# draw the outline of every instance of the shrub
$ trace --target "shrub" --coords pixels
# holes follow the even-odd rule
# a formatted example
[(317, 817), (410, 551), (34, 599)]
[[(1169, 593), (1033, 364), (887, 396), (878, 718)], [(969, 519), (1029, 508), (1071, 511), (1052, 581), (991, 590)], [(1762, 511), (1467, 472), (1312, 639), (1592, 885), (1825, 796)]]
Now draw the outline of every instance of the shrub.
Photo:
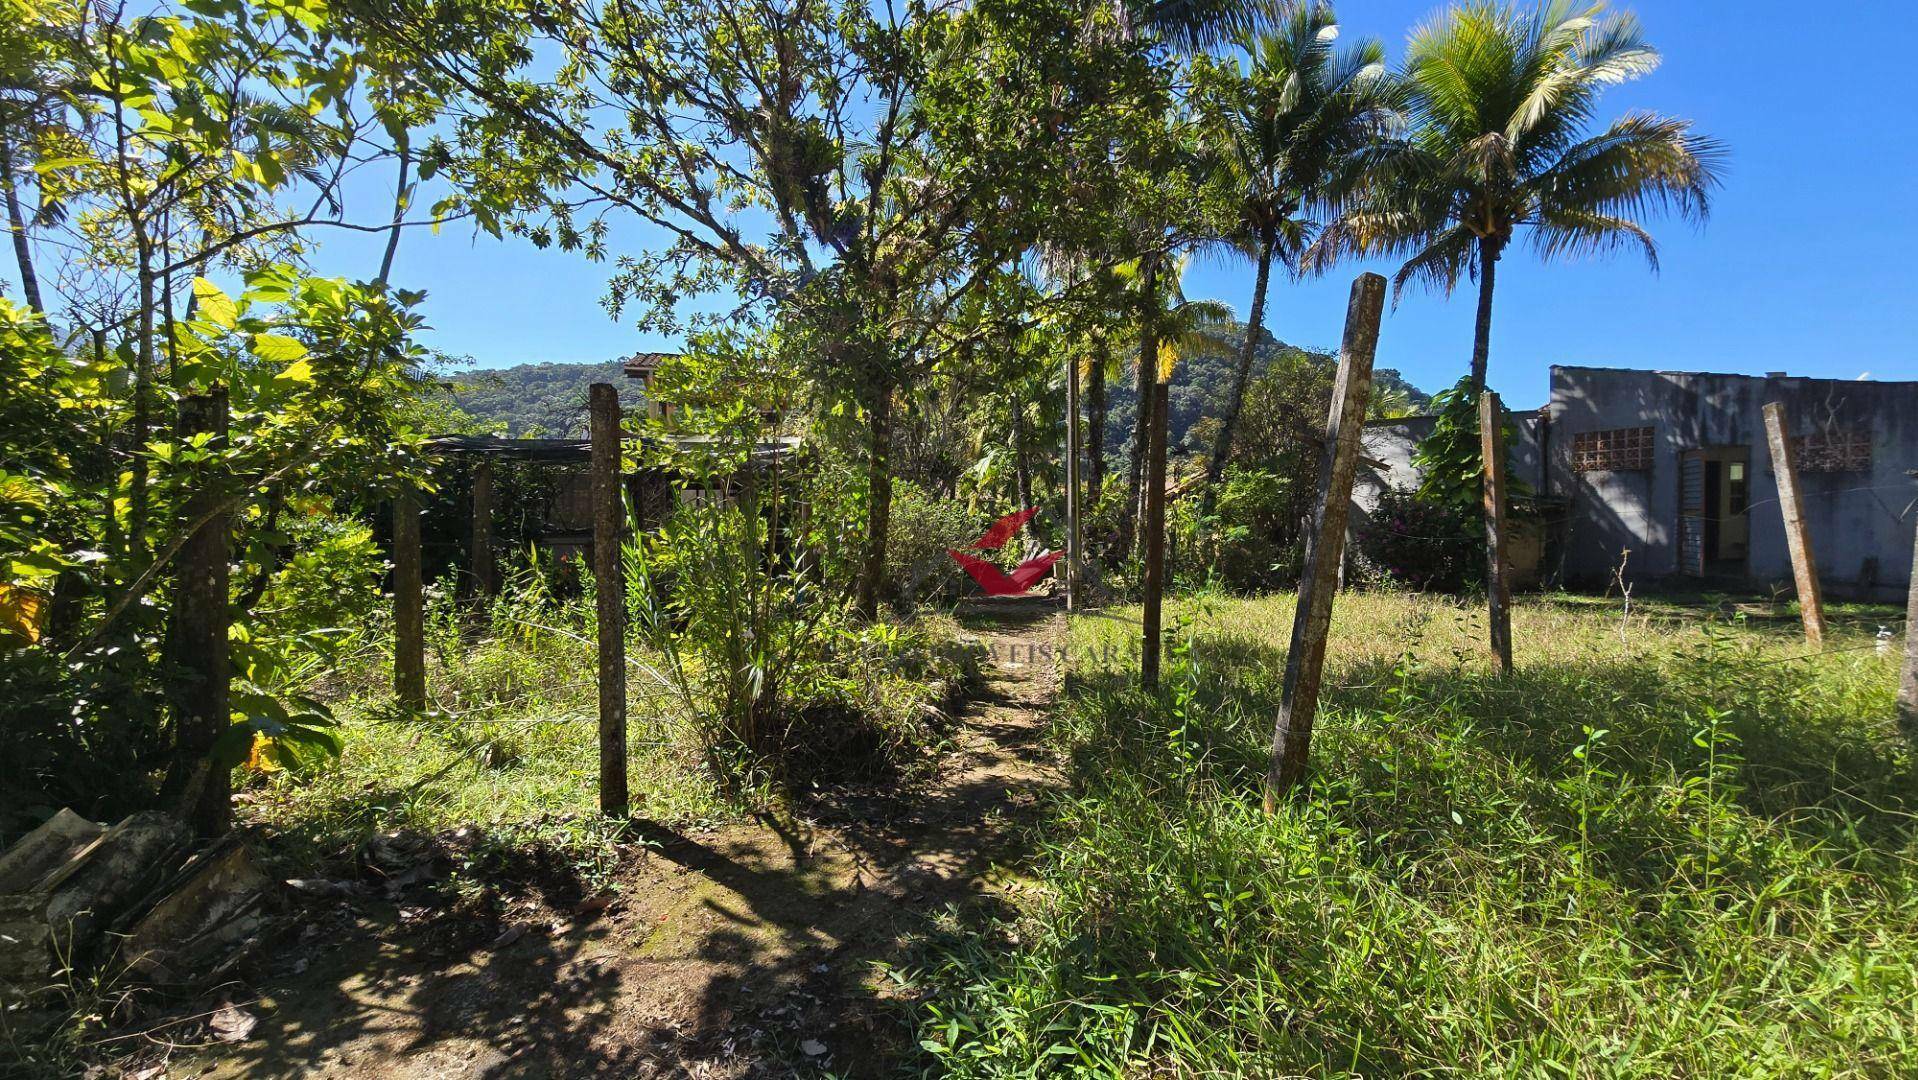
[(1478, 513), (1467, 514), (1454, 503), (1422, 499), (1417, 493), (1386, 488), (1368, 523), (1358, 531), (1358, 551), (1361, 563), (1370, 572), (1409, 587), (1426, 591), (1463, 592), (1480, 585), (1484, 581), (1485, 561), (1484, 525)]
[(891, 597), (905, 607), (954, 597), (966, 580), (958, 565), (946, 555), (948, 549), (963, 547), (977, 538), (981, 528), (961, 501), (941, 498), (914, 483), (902, 480), (894, 485), (887, 544), (886, 577)]

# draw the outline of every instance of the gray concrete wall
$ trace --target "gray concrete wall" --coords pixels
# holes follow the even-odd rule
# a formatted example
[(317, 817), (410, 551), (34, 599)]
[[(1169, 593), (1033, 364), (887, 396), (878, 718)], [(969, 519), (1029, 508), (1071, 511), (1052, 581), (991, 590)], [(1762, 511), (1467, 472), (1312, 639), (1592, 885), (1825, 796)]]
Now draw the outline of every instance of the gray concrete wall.
[[(1564, 367), (1552, 367), (1548, 450), (1551, 494), (1571, 499), (1565, 572), (1568, 582), (1602, 583), (1619, 564), (1623, 549), (1631, 549), (1629, 570), (1635, 579), (1671, 577), (1679, 573), (1680, 468), (1685, 451), (1714, 446), (1748, 446), (1750, 468), (1749, 545), (1746, 584), (1758, 587), (1790, 580), (1791, 572), (1777, 490), (1763, 428), (1762, 407), (1775, 400), (1786, 404), (1794, 437), (1829, 428), (1871, 432), (1873, 462), (1870, 472), (1803, 472), (1807, 519), (1823, 582), (1837, 595), (1862, 593), (1894, 599), (1908, 589), (1914, 525), (1910, 515), (1898, 518), (1918, 492), (1905, 470), (1918, 468), (1918, 382), (1889, 383)], [(1654, 458), (1649, 471), (1574, 473), (1571, 451), (1576, 433), (1650, 425), (1655, 428)]]
[[(1386, 486), (1407, 490), (1417, 487), (1420, 472), (1412, 465), (1412, 456), (1418, 444), (1431, 434), (1436, 422), (1430, 415), (1368, 422), (1361, 442), (1363, 460), (1355, 480), (1354, 503), (1357, 510), (1366, 514), (1376, 507), (1379, 495)], [(1507, 463), (1508, 476), (1518, 479), (1536, 491), (1542, 486), (1543, 478), (1539, 418), (1537, 412), (1507, 413), (1519, 431)]]

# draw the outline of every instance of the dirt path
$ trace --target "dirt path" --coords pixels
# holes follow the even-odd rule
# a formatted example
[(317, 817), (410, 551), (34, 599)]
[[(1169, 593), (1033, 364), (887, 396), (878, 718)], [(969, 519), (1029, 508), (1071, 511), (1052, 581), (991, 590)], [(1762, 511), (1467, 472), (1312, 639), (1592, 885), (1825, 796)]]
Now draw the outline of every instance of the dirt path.
[(1060, 776), (1042, 748), (1043, 714), (1058, 682), (1051, 655), (1062, 625), (1054, 607), (1018, 601), (981, 609), (967, 620), (993, 652), (985, 694), (964, 716), (955, 749), (929, 781), (906, 790), (832, 791), (787, 816), (689, 837), (655, 828), (650, 850), (623, 884), (620, 903), (605, 913), (510, 930), (495, 941), (449, 955), (399, 913), (361, 916), (337, 933), (312, 934), (253, 1010), (261, 1020), (249, 1038), (198, 1064), (176, 1058), (171, 1076), (250, 1077), (319, 1075), (387, 1080), (434, 1077), (887, 1075), (910, 1034), (885, 966), (902, 962), (910, 937), (947, 904), (1004, 896), (1022, 854), (1020, 827)]

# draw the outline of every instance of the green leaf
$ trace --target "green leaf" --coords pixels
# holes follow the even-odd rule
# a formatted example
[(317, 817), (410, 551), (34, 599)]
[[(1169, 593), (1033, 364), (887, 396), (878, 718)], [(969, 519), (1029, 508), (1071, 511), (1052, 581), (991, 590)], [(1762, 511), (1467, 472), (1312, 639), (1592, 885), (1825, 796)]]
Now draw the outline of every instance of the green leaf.
[(238, 317), (238, 306), (225, 292), (205, 278), (195, 276), (192, 286), (199, 313), (214, 324), (230, 330), (236, 325)]
[[(306, 346), (296, 339), (279, 334), (263, 333), (253, 336), (252, 350), (262, 361), (299, 366), (308, 354)], [(293, 373), (291, 367), (279, 376), (297, 381), (310, 381), (313, 375), (308, 367), (303, 378)]]

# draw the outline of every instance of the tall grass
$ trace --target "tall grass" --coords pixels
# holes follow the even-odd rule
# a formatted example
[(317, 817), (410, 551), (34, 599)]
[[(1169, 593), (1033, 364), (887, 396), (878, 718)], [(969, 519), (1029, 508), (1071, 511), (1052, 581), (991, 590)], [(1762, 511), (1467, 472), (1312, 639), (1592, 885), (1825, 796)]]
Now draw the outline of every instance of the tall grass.
[[(268, 850), (296, 866), (310, 866), (351, 851), (375, 832), (408, 829), (430, 833), (477, 825), (495, 846), (556, 848), (590, 877), (605, 879), (615, 870), (621, 826), (596, 813), (598, 764), (595, 622), (592, 592), (561, 599), (548, 588), (546, 575), (529, 570), (486, 606), (441, 596), (431, 598), (426, 619), (429, 707), (423, 716), (395, 708), (391, 692), (391, 627), (377, 621), (360, 629), (360, 640), (302, 688), (329, 702), (341, 722), (344, 749), (338, 761), (311, 772), (253, 775), (241, 784), (242, 818), (272, 840)], [(977, 676), (978, 653), (949, 618), (927, 616), (907, 624), (829, 625), (794, 668), (784, 692), (785, 721), (841, 771), (896, 775), (927, 759), (944, 732), (944, 712)], [(710, 702), (672, 676), (670, 660), (634, 639), (628, 643), (629, 776), (638, 816), (679, 828), (730, 820), (781, 796), (763, 780), (743, 788), (737, 776), (720, 776), (711, 752)], [(821, 774), (814, 761), (796, 772), (805, 778)]]
[(1165, 697), (1148, 702), (1125, 688), (1130, 625), (1092, 617), (1072, 626), (1073, 677), (1055, 729), (1073, 761), (1075, 785), (1045, 827), (1038, 896), (1014, 919), (949, 933), (927, 982), (922, 1045), (934, 1071), (957, 1075), (1910, 1076), (1918, 1047), (1918, 895), (1912, 763), (1891, 722), (1895, 668), (1861, 629), (1837, 643), (1848, 651), (1810, 660), (1789, 630), (1657, 615), (1624, 620), (1607, 607), (1533, 600), (1515, 611), (1518, 672), (1502, 680), (1489, 671), (1479, 612), (1440, 600), (1391, 594), (1346, 594), (1339, 599), (1310, 789), (1268, 818), (1258, 799), (1292, 612), (1291, 597), (1192, 605)]

